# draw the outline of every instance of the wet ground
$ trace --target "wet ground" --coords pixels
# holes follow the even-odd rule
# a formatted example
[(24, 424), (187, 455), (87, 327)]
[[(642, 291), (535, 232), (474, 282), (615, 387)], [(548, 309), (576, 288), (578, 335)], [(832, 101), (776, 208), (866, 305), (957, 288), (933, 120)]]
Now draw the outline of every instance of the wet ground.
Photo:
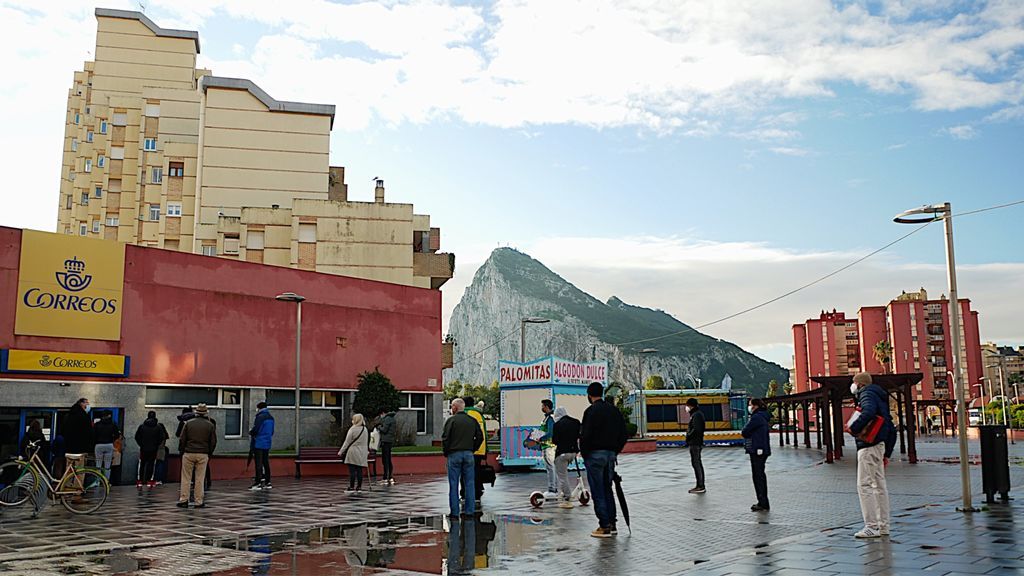
[[(854, 461), (823, 466), (819, 451), (779, 448), (768, 464), (772, 511), (766, 515), (748, 512), (752, 497), (748, 464), (740, 449), (707, 449), (708, 494), (689, 495), (693, 476), (685, 450), (623, 456), (620, 466), (632, 514), (633, 534), (620, 523), (621, 533), (615, 540), (596, 540), (587, 535), (596, 524), (591, 507), (533, 509), (528, 503), (529, 492), (544, 484), (543, 474), (504, 474), (485, 494), (482, 516), (453, 521), (446, 518), (446, 481), (436, 477), (400, 477), (399, 484), (356, 495), (344, 495), (341, 479), (278, 479), (272, 492), (247, 492), (244, 482), (217, 483), (204, 510), (174, 508), (177, 485), (141, 492), (118, 486), (100, 514), (76, 518), (58, 507), (47, 508), (38, 519), (4, 513), (0, 518), (0, 573), (35, 575), (64, 574), (136, 574), (154, 576), (209, 574), (451, 574), (505, 572), (516, 574), (708, 574), (897, 573), (1024, 573), (1024, 547), (1015, 536), (1024, 522), (1021, 506), (995, 504), (969, 516), (954, 511), (959, 490), (958, 466), (940, 463), (957, 452), (950, 442), (924, 442), (918, 450), (927, 462), (914, 466), (898, 461), (888, 469), (895, 528), (892, 537), (875, 543), (851, 538), (860, 516), (854, 484)], [(1021, 450), (1011, 447), (1013, 484), (1024, 482)], [(979, 466), (972, 466), (975, 492), (980, 492)]]

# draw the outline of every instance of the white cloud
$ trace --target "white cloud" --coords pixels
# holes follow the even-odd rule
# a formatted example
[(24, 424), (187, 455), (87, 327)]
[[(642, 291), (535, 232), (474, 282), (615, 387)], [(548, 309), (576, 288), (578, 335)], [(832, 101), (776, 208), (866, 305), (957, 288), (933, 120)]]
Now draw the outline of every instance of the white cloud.
[(886, 150), (892, 151), (893, 150), (897, 150), (905, 148), (909, 145), (906, 141), (901, 143), (895, 143), (890, 145), (886, 147)]
[(961, 140), (971, 140), (977, 138), (980, 132), (971, 125), (963, 124), (965, 125), (958, 125), (945, 128), (943, 132), (956, 139)]
[(989, 122), (1009, 122), (1019, 120), (1024, 120), (1024, 106), (1017, 105), (1019, 106), (1014, 106), (1003, 108), (987, 116), (985, 120)]
[(799, 147), (781, 147), (775, 147), (769, 148), (770, 151), (780, 155), (800, 157), (804, 157), (814, 154), (811, 150)]

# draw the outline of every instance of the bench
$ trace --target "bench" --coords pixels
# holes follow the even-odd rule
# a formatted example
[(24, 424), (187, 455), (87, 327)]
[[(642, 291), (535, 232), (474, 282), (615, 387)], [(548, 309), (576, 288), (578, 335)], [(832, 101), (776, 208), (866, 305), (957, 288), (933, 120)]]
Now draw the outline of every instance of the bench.
[[(301, 478), (301, 464), (305, 463), (310, 464), (318, 464), (331, 463), (344, 464), (344, 460), (338, 455), (339, 448), (333, 447), (301, 447), (295, 461), (295, 478)], [(377, 475), (376, 462), (376, 452), (372, 450), (368, 453), (367, 463), (372, 475), (371, 479), (375, 479)]]

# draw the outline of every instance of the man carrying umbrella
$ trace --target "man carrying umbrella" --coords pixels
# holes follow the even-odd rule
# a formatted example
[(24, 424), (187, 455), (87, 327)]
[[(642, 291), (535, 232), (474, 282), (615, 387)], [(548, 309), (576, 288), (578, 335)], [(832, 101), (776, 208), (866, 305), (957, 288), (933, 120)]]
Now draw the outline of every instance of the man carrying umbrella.
[(613, 493), (613, 481), (617, 456), (625, 446), (627, 438), (625, 421), (618, 409), (603, 399), (603, 387), (599, 382), (593, 382), (588, 386), (587, 394), (590, 405), (584, 412), (581, 427), (580, 445), (591, 488), (595, 512), (600, 526), (590, 534), (596, 538), (608, 538), (617, 534), (615, 497)]

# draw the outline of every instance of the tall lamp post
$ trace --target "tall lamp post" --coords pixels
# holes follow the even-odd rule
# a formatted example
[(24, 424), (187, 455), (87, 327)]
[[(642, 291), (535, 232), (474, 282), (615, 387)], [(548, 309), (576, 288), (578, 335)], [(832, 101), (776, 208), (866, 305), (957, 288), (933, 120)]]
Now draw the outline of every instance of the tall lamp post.
[(638, 420), (640, 436), (644, 438), (644, 434), (646, 415), (646, 407), (644, 399), (644, 386), (642, 377), (643, 371), (643, 360), (645, 355), (659, 352), (653, 348), (643, 348), (638, 356), (638, 393), (640, 401), (638, 404), (640, 411)]
[(276, 300), (296, 303), (296, 325), (295, 348), (295, 395), (294, 434), (296, 457), (298, 457), (300, 442), (300, 377), (301, 355), (301, 319), (302, 303), (306, 298), (292, 292), (286, 292), (276, 296)]
[(999, 374), (1002, 412), (1003, 416), (1003, 424), (1007, 426), (1010, 431), (1010, 438), (1011, 444), (1015, 444), (1012, 432), (1012, 427), (1010, 427), (1007, 413), (1005, 384), (1002, 358), (1000, 358), (999, 364), (986, 365), (987, 368), (998, 368)]
[(957, 295), (957, 288), (955, 264), (951, 204), (946, 202), (941, 204), (927, 205), (906, 211), (894, 217), (894, 222), (905, 224), (924, 224), (941, 220), (944, 221), (946, 255), (950, 309), (951, 336), (953, 349), (952, 380), (957, 406), (957, 421), (962, 497), (962, 505), (960, 510), (964, 512), (972, 512), (977, 510), (972, 506), (971, 491), (971, 482), (969, 473), (966, 407), (966, 395), (961, 375), (960, 354), (960, 307)]
[(536, 317), (521, 318), (521, 337), (520, 360), (521, 363), (525, 363), (526, 335), (526, 324), (541, 324), (550, 322), (550, 320), (548, 319)]

